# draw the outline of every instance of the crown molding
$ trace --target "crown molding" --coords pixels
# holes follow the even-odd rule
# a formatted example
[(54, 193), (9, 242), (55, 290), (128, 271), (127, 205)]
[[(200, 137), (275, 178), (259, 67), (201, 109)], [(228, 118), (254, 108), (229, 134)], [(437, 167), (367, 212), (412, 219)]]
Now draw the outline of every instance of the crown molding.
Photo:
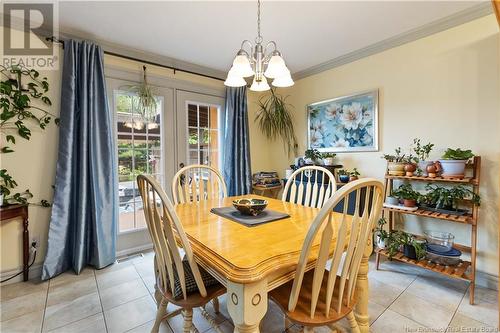
[(454, 27), (493, 13), (492, 5), (490, 1), (486, 1), (472, 7), (454, 14), (403, 33), (351, 52), (328, 61), (294, 73), (293, 74), (294, 79), (297, 80), (329, 70), (384, 51), (431, 35)]

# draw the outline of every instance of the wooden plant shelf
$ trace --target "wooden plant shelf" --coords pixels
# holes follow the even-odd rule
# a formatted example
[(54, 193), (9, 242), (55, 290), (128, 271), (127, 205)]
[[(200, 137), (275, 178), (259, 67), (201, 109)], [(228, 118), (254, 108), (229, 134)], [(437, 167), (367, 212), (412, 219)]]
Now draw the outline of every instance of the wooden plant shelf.
[[(478, 205), (469, 200), (463, 200), (461, 203), (465, 205), (470, 209), (469, 213), (461, 216), (422, 209), (418, 209), (414, 211), (410, 211), (393, 207), (383, 207), (383, 216), (388, 218), (388, 227), (390, 232), (395, 230), (395, 214), (406, 214), (428, 218), (430, 218), (471, 225), (470, 232), (471, 239), (470, 246), (455, 244), (454, 247), (462, 251), (470, 252), (470, 261), (463, 261), (457, 266), (444, 266), (433, 263), (425, 259), (421, 260), (413, 260), (406, 257), (401, 253), (396, 254), (392, 259), (421, 267), (427, 269), (452, 277), (464, 280), (470, 281), (469, 303), (474, 305), (475, 281), (477, 248), (477, 237)], [(479, 194), (480, 175), (481, 167), (481, 156), (475, 156), (472, 161), (466, 165), (466, 177), (462, 178), (449, 178), (439, 177), (433, 178), (421, 176), (396, 176), (385, 174), (385, 198), (392, 192), (395, 180), (399, 180), (409, 182), (416, 181), (441, 182), (469, 187), (475, 194)], [(376, 249), (376, 268), (378, 269), (379, 263), (379, 259), (381, 255), (388, 257), (387, 249)], [(413, 220), (408, 223), (416, 222)]]
[[(471, 262), (467, 261), (463, 261), (456, 266), (446, 266), (433, 263), (426, 259), (417, 260), (411, 259), (405, 256), (400, 252), (399, 252), (393, 256), (391, 260), (395, 260), (427, 269), (444, 275), (469, 281), (472, 281), (472, 277), (469, 271), (469, 267), (471, 267)], [(382, 249), (376, 248), (376, 253), (384, 256), (389, 258), (389, 254), (386, 249)]]
[(451, 178), (437, 177), (433, 178), (424, 176), (400, 176), (386, 175), (385, 177), (388, 179), (414, 180), (417, 181), (438, 182), (449, 182), (453, 183), (470, 184), (476, 184), (477, 180), (471, 177), (457, 178)]
[(449, 221), (462, 223), (469, 224), (474, 224), (474, 221), (471, 215), (460, 215), (462, 216), (456, 215), (443, 213), (432, 211), (422, 209), (418, 209), (415, 211), (410, 211), (402, 209), (384, 207), (383, 209), (385, 210), (399, 213), (415, 215), (424, 217), (440, 219)]

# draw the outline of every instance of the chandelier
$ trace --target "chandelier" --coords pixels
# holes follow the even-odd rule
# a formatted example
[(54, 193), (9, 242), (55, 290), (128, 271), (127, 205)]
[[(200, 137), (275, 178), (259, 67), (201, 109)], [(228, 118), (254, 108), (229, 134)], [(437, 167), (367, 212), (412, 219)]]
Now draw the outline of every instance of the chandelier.
[[(286, 66), (284, 61), (274, 41), (269, 41), (265, 47), (262, 44), (263, 40), (260, 29), (260, 0), (258, 0), (257, 17), (257, 35), (254, 46), (248, 39), (243, 41), (240, 49), (237, 53), (232, 66), (224, 83), (226, 86), (235, 87), (245, 86), (246, 82), (244, 78), (254, 76), (250, 90), (257, 91), (265, 91), (270, 89), (267, 79), (272, 79), (271, 84), (275, 87), (288, 87), (294, 84), (289, 70)], [(244, 49), (245, 45), (249, 47), (249, 52)]]

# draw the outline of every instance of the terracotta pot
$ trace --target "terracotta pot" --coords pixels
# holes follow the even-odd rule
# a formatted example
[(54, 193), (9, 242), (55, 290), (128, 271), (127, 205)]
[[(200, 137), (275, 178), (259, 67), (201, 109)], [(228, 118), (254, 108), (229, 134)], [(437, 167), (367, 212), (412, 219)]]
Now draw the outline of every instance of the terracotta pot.
[(404, 199), (403, 202), (405, 207), (415, 207), (416, 205), (416, 200), (414, 199)]
[(356, 176), (350, 176), (349, 179), (349, 181), (353, 181), (358, 180), (358, 177)]
[(406, 165), (405, 163), (404, 169), (406, 173), (406, 176), (410, 176), (410, 177), (414, 175), (414, 171), (415, 172), (417, 168), (416, 164), (412, 163), (407, 163)]
[(427, 170), (428, 177), (433, 178), (435, 178), (440, 171), (442, 170), (441, 165), (439, 162), (435, 162), (432, 164), (427, 166)]
[(399, 162), (388, 162), (388, 171), (389, 175), (397, 176), (401, 176), (405, 175), (404, 164), (405, 163)]
[(418, 170), (419, 168), (422, 172), (423, 177), (424, 176), (428, 176), (427, 171), (427, 167), (430, 165), (434, 164), (434, 161), (419, 161), (418, 164)]

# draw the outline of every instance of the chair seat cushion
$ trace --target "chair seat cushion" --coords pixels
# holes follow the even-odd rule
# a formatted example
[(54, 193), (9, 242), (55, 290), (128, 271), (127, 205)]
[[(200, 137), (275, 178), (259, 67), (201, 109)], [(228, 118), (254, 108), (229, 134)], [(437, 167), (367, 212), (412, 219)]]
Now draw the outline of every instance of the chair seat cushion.
[[(186, 291), (187, 295), (200, 291), (199, 290), (195, 280), (194, 276), (186, 256), (182, 261), (183, 266), (184, 270), (186, 285)], [(202, 267), (198, 266), (202, 280), (206, 288), (213, 286), (219, 283), (212, 275), (205, 271)], [(174, 269), (174, 287), (172, 291), (173, 295), (172, 296), (176, 299), (182, 298), (183, 296), (180, 280), (177, 273), (177, 269)]]
[[(294, 311), (288, 311), (288, 305), (293, 283), (293, 280), (271, 291), (269, 295), (277, 305), (281, 308), (284, 313), (292, 322), (307, 326), (321, 326), (338, 321), (351, 312), (356, 303), (356, 298), (351, 300), (348, 307), (345, 302), (345, 297), (339, 312), (336, 311), (339, 291), (340, 277), (337, 277), (328, 317), (326, 314), (326, 292), (328, 276), (328, 271), (324, 271), (323, 279), (314, 316), (311, 318), (310, 313), (312, 294), (312, 283), (315, 270), (311, 270), (305, 273), (299, 295), (298, 301)], [(345, 289), (347, 289), (348, 283), (346, 280)]]

